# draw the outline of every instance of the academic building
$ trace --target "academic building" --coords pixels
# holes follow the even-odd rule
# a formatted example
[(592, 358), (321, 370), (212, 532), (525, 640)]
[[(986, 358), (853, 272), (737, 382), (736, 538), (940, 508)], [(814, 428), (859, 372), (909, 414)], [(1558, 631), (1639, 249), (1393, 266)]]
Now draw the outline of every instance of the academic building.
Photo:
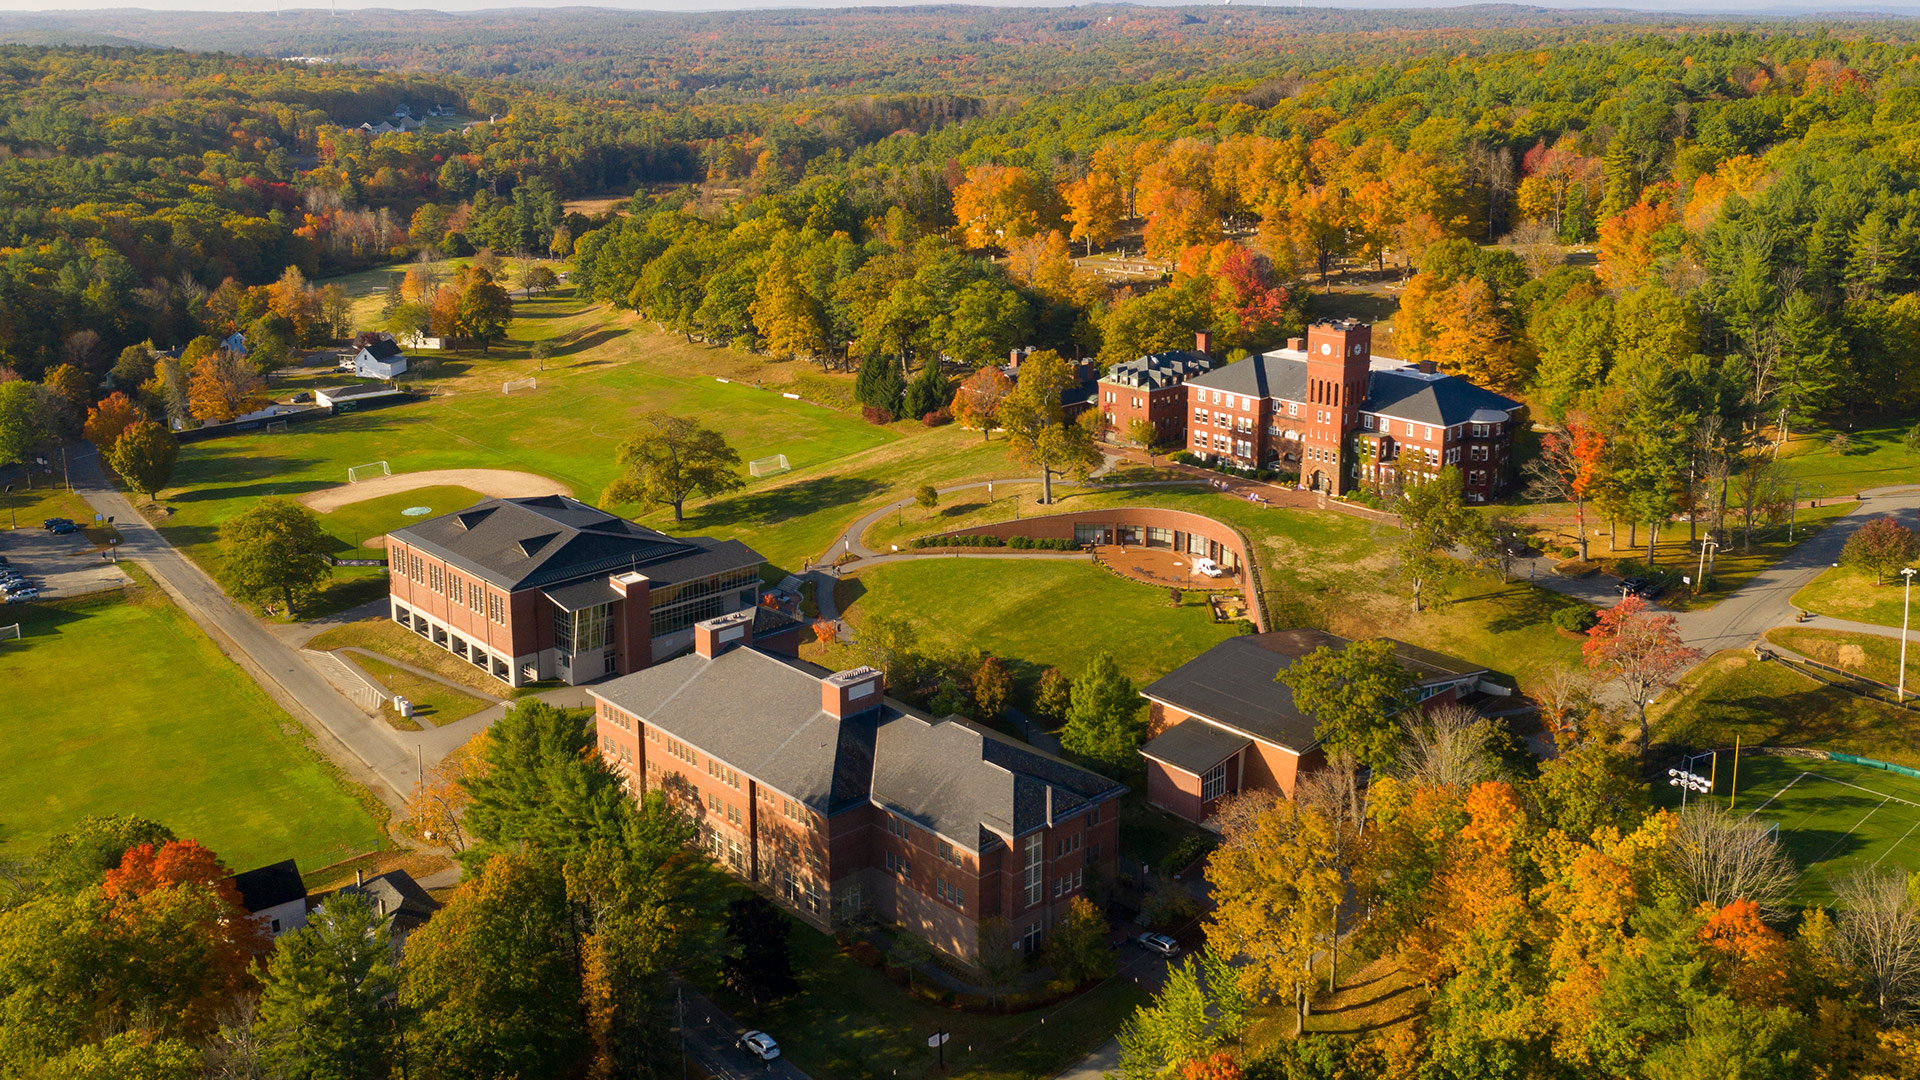
[(759, 886), (795, 916), (824, 931), (872, 915), (918, 933), (937, 949), (967, 962), (977, 958), (981, 920), (1006, 918), (1021, 950), (1038, 950), (1070, 901), (1116, 865), (1120, 784), (957, 717), (936, 718), (885, 696), (883, 674), (871, 668), (834, 671), (762, 647), (748, 611), (698, 623), (693, 653), (592, 688), (600, 751), (635, 796), (658, 790), (699, 821), (702, 846), (727, 870)]
[(495, 498), (391, 532), (387, 537), (392, 620), (512, 686), (553, 679), (572, 685), (644, 669), (691, 646), (695, 622), (736, 611), (759, 611), (766, 647), (797, 645), (798, 623), (758, 606), (763, 558), (740, 541), (668, 536), (566, 497), (556, 495), (530, 498)]
[(1336, 494), (1358, 489), (1392, 492), (1405, 482), (1429, 479), (1450, 464), (1462, 472), (1468, 502), (1486, 502), (1514, 481), (1513, 436), (1523, 421), (1523, 404), (1459, 378), (1437, 372), (1431, 363), (1413, 364), (1372, 356), (1370, 326), (1358, 322), (1318, 323), (1286, 347), (1220, 367), (1186, 381), (1189, 450), (1198, 456), (1242, 467), (1297, 471), (1305, 488)]

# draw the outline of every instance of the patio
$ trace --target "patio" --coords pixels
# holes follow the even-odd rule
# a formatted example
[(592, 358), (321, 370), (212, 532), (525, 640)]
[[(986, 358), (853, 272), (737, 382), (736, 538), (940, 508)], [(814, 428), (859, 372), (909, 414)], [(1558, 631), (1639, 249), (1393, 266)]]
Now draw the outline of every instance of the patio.
[(1097, 560), (1118, 575), (1147, 584), (1177, 587), (1194, 591), (1239, 590), (1241, 583), (1237, 574), (1223, 571), (1220, 577), (1209, 577), (1194, 571), (1194, 565), (1201, 557), (1165, 548), (1151, 548), (1128, 545), (1095, 545), (1092, 549)]

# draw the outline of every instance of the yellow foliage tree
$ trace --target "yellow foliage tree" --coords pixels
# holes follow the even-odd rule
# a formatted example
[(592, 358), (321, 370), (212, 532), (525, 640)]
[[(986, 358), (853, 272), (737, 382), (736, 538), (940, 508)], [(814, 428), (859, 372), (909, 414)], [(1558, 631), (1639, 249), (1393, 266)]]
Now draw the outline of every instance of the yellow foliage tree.
[(983, 165), (968, 168), (965, 181), (953, 192), (955, 214), (960, 224), (963, 241), (971, 248), (1003, 246), (1015, 240), (1035, 234), (1040, 228), (1039, 192), (1032, 175), (1025, 169), (1010, 166)]
[(1069, 239), (1085, 243), (1089, 256), (1097, 245), (1103, 245), (1112, 239), (1125, 212), (1125, 192), (1119, 180), (1108, 173), (1096, 170), (1066, 185), (1060, 193), (1066, 208), (1065, 218), (1071, 225)]
[(264, 379), (242, 360), (226, 350), (220, 350), (202, 359), (194, 366), (188, 389), (190, 415), (204, 422), (225, 422), (260, 408), (266, 403)]
[(1326, 946), (1333, 930), (1336, 908), (1344, 899), (1345, 887), (1337, 861), (1338, 851), (1333, 832), (1320, 815), (1290, 800), (1279, 800), (1254, 815), (1211, 856), (1206, 873), (1218, 905), (1205, 926), (1210, 947), (1227, 956), (1245, 958), (1239, 969), (1241, 984), (1249, 995), (1264, 1001), (1291, 995), (1300, 1009), (1315, 979), (1310, 964), (1315, 953)]

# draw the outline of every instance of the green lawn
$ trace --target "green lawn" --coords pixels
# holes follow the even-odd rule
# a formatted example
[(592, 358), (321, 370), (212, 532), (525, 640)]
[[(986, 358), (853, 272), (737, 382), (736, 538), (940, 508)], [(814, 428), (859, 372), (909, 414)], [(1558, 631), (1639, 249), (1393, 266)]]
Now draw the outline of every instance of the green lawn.
[(1856, 696), (1801, 674), (1777, 662), (1755, 660), (1749, 653), (1729, 650), (1711, 658), (1683, 680), (1679, 688), (1651, 710), (1656, 741), (1695, 747), (1732, 746), (1737, 736), (1744, 744), (1836, 750), (1910, 766), (1920, 766), (1920, 726), (1914, 714)]
[(385, 558), (384, 542), (376, 547), (367, 547), (367, 541), (383, 537), (392, 530), (418, 521), (429, 515), (406, 515), (402, 511), (424, 507), (436, 515), (467, 508), (485, 497), (466, 487), (448, 485), (421, 488), (349, 504), (319, 515), (322, 527), (340, 543), (334, 553), (338, 558), (356, 559)]
[(153, 818), (211, 848), (236, 871), (291, 857), (310, 870), (380, 846), (384, 838), (380, 820), (308, 743), (310, 737), (177, 609), (152, 587), (134, 587), (129, 594), (9, 608), (7, 621), (20, 620), (24, 637), (0, 644), (0, 681), (7, 685), (5, 723), (0, 725), (0, 851), (13, 858), (29, 857), (48, 837), (90, 814), (133, 813)]
[[(443, 726), (469, 716), (491, 704), (481, 698), (368, 656), (349, 653), (342, 656), (364, 671), (389, 692), (408, 699), (413, 705), (415, 717), (435, 726)], [(418, 730), (420, 725), (415, 722), (411, 728), (406, 727), (409, 721), (399, 716), (397, 709), (390, 704), (386, 710), (390, 722), (403, 729)]]
[(1871, 574), (1849, 565), (1828, 569), (1794, 595), (1791, 602), (1797, 607), (1820, 614), (1853, 621), (1896, 627), (1901, 625), (1906, 592), (1897, 578), (1891, 583), (1876, 582)]
[(843, 613), (855, 628), (877, 611), (903, 615), (919, 629), (923, 648), (934, 655), (952, 656), (973, 645), (1004, 660), (1021, 688), (1030, 689), (1049, 665), (1077, 677), (1097, 652), (1107, 651), (1136, 684), (1142, 686), (1237, 632), (1231, 625), (1214, 623), (1202, 594), (1189, 593), (1180, 609), (1170, 606), (1167, 590), (1122, 579), (1086, 561), (961, 558), (919, 560), (872, 567), (841, 588), (853, 600)]
[(1914, 484), (1920, 477), (1920, 453), (1908, 449), (1903, 441), (1915, 422), (1910, 418), (1862, 428), (1851, 433), (1845, 450), (1831, 446), (1832, 431), (1822, 430), (1794, 437), (1781, 454), (1790, 476), (1801, 482), (1801, 496), (1851, 494), (1876, 487)]
[[(794, 1064), (814, 1077), (854, 1080), (897, 1077), (922, 1080), (951, 1074), (983, 1080), (1046, 1080), (1104, 1043), (1148, 996), (1130, 981), (1119, 977), (1058, 1005), (1013, 1015), (982, 1015), (936, 1005), (907, 993), (882, 974), (841, 954), (833, 939), (796, 922), (790, 935), (801, 988), (796, 996), (773, 1006), (756, 1006), (706, 981), (709, 994), (744, 1024), (773, 1032)], [(946, 1073), (938, 1072), (936, 1051), (926, 1045), (927, 1037), (942, 1029), (951, 1034), (945, 1053)]]
[[(1898, 638), (1879, 635), (1806, 628), (1783, 627), (1768, 630), (1767, 639), (1809, 658), (1890, 686), (1897, 685), (1901, 642)], [(1920, 659), (1920, 647), (1910, 647), (1908, 682), (1909, 688), (1920, 687), (1920, 671), (1913, 662)]]
[(1735, 811), (1778, 824), (1781, 844), (1804, 872), (1799, 895), (1808, 903), (1830, 903), (1833, 883), (1858, 866), (1910, 872), (1920, 868), (1920, 781), (1885, 771), (1836, 761), (1762, 755), (1743, 755), (1738, 762), (1737, 792), (1730, 755), (1724, 755), (1715, 773), (1715, 797), (1731, 801)]
[[(305, 648), (326, 651), (352, 646), (366, 649), (434, 673), (485, 694), (509, 699), (554, 688), (552, 683), (532, 684), (516, 688), (510, 686), (385, 617), (385, 616), (335, 625), (306, 641)], [(364, 662), (368, 658), (355, 656), (355, 663)]]

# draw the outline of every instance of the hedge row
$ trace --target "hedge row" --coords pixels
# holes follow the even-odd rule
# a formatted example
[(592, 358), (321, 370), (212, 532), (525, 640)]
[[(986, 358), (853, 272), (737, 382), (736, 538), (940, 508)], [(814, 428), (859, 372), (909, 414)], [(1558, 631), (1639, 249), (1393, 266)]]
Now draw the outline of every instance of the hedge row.
[(1037, 550), (1074, 551), (1081, 550), (1081, 545), (1069, 539), (1047, 539), (1019, 536), (1004, 538), (988, 535), (959, 535), (928, 536), (915, 538), (908, 543), (911, 548), (978, 547), (1007, 548), (1017, 550)]

